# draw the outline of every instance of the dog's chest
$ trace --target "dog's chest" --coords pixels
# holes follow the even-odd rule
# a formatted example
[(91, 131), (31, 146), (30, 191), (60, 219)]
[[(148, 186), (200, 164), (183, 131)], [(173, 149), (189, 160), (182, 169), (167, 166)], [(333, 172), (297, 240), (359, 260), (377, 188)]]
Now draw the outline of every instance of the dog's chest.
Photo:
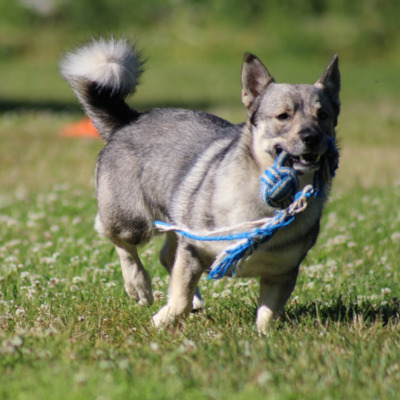
[[(286, 274), (298, 266), (309, 250), (313, 245), (318, 235), (322, 204), (318, 202), (311, 205), (288, 226), (280, 229), (269, 239), (256, 245), (251, 254), (246, 256), (238, 262), (235, 273), (236, 277), (257, 277)], [(229, 246), (234, 246), (239, 242), (221, 241), (216, 242), (197, 242), (196, 246), (201, 253), (211, 262), (215, 257)]]

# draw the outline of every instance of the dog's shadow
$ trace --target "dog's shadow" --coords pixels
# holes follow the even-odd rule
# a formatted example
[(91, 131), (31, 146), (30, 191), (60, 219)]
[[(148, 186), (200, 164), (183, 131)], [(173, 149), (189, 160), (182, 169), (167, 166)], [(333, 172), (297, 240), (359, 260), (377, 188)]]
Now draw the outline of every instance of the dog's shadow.
[(283, 321), (288, 321), (295, 324), (299, 323), (304, 319), (313, 320), (317, 323), (326, 326), (332, 323), (359, 324), (363, 324), (367, 325), (378, 322), (384, 325), (391, 323), (400, 323), (400, 299), (395, 297), (386, 300), (380, 299), (375, 299), (366, 297), (362, 299), (345, 300), (340, 297), (327, 301), (319, 300), (307, 303), (293, 302), (287, 309), (284, 316)]

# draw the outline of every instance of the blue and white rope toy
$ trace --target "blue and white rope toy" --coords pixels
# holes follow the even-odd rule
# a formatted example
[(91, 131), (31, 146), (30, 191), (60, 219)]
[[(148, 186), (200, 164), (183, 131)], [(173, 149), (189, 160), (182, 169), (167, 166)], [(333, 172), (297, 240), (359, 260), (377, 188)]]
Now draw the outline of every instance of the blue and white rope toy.
[(281, 209), (276, 211), (274, 216), (261, 219), (256, 221), (246, 222), (232, 227), (213, 230), (201, 235), (183, 227), (173, 225), (159, 221), (155, 221), (154, 226), (161, 231), (174, 231), (178, 234), (193, 240), (206, 241), (236, 241), (230, 246), (217, 255), (207, 279), (219, 279), (225, 276), (229, 270), (233, 277), (239, 260), (253, 253), (259, 245), (270, 240), (277, 231), (289, 225), (295, 220), (296, 216), (306, 209), (311, 199), (323, 196), (326, 185), (335, 174), (338, 164), (338, 152), (334, 140), (331, 140), (329, 150), (322, 158), (319, 170), (314, 174), (314, 184), (305, 186), (302, 191), (297, 192), (299, 185), (299, 180), (295, 170), (285, 165), (290, 156), (284, 151), (280, 153), (273, 166), (265, 170), (260, 179), (260, 196), (265, 203), (272, 207)]
[(265, 170), (263, 175), (260, 177), (261, 182), (259, 191), (261, 199), (270, 206), (276, 208), (286, 208), (293, 203), (295, 195), (299, 186), (299, 181), (298, 176), (295, 170), (284, 166), (289, 156), (286, 152), (281, 152), (277, 158), (273, 166)]

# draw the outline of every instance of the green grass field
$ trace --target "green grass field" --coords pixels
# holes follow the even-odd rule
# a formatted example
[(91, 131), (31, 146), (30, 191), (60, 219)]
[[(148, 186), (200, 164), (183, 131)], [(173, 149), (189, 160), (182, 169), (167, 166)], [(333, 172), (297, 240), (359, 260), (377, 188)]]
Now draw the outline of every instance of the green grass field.
[[(302, 266), (298, 283), (281, 320), (274, 323), (266, 337), (258, 337), (254, 325), (258, 288), (256, 280), (242, 280), (200, 281), (206, 304), (205, 311), (190, 316), (183, 326), (158, 332), (151, 327), (150, 318), (165, 302), (168, 279), (158, 260), (160, 237), (141, 250), (142, 258), (152, 277), (156, 300), (150, 308), (138, 308), (125, 293), (115, 251), (107, 240), (99, 237), (93, 227), (96, 208), (92, 179), (97, 154), (103, 143), (97, 140), (61, 138), (59, 132), (65, 124), (83, 117), (72, 94), (57, 73), (57, 62), (62, 53), (82, 39), (84, 34), (42, 29), (32, 39), (26, 31), (11, 38), (0, 31), (1, 40), (16, 51), (0, 58), (0, 122), (0, 400), (161, 399), (397, 399), (400, 388), (400, 187), (399, 164), (400, 54), (396, 43), (379, 53), (375, 47), (361, 47), (353, 19), (326, 19), (321, 21), (305, 20), (292, 32), (259, 25), (240, 30), (226, 25), (193, 26), (181, 19), (174, 25), (140, 29), (140, 42), (149, 60), (141, 87), (132, 102), (141, 110), (152, 106), (179, 105), (206, 110), (238, 122), (246, 116), (240, 104), (240, 71), (243, 52), (251, 51), (259, 55), (278, 81), (311, 83), (319, 77), (333, 52), (339, 52), (343, 82), (342, 109), (338, 132), (343, 154), (331, 199), (325, 211), (321, 236)], [(328, 26), (334, 30), (335, 41), (327, 33)], [(320, 49), (316, 36), (323, 38)]]

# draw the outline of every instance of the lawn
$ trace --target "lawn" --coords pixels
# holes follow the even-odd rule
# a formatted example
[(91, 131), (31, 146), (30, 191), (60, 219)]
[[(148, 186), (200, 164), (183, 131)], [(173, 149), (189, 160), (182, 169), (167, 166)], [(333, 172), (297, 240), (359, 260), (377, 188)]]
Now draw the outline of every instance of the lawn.
[(28, 46), (26, 32), (11, 44), (24, 50), (0, 63), (3, 82), (0, 86), (0, 356), (0, 399), (179, 399), (397, 399), (400, 388), (400, 178), (398, 174), (400, 148), (399, 45), (381, 54), (356, 47), (351, 51), (351, 21), (343, 20), (337, 32), (337, 50), (323, 28), (336, 26), (333, 21), (303, 22), (303, 37), (295, 37), (298, 47), (318, 33), (325, 39), (323, 49), (314, 55), (318, 44), (310, 42), (311, 49), (289, 47), (287, 31), (262, 39), (260, 26), (238, 30), (228, 26), (191, 27), (180, 19), (175, 26), (147, 28), (138, 33), (149, 63), (136, 97), (131, 100), (141, 111), (152, 106), (178, 105), (206, 110), (239, 123), (246, 116), (240, 104), (240, 71), (243, 52), (255, 51), (278, 81), (313, 83), (319, 76), (335, 50), (339, 53), (342, 76), (342, 111), (338, 131), (343, 155), (331, 198), (324, 213), (321, 235), (302, 266), (298, 283), (281, 320), (274, 323), (266, 337), (259, 337), (254, 326), (258, 287), (255, 279), (200, 280), (206, 304), (205, 310), (190, 316), (183, 326), (156, 332), (149, 319), (165, 302), (168, 277), (158, 261), (159, 237), (141, 250), (142, 259), (151, 275), (156, 301), (149, 309), (136, 306), (125, 293), (116, 254), (108, 240), (98, 236), (93, 227), (96, 206), (93, 187), (93, 170), (102, 141), (61, 137), (62, 126), (83, 116), (73, 96), (58, 74), (57, 61), (63, 52), (85, 36), (42, 29)]

